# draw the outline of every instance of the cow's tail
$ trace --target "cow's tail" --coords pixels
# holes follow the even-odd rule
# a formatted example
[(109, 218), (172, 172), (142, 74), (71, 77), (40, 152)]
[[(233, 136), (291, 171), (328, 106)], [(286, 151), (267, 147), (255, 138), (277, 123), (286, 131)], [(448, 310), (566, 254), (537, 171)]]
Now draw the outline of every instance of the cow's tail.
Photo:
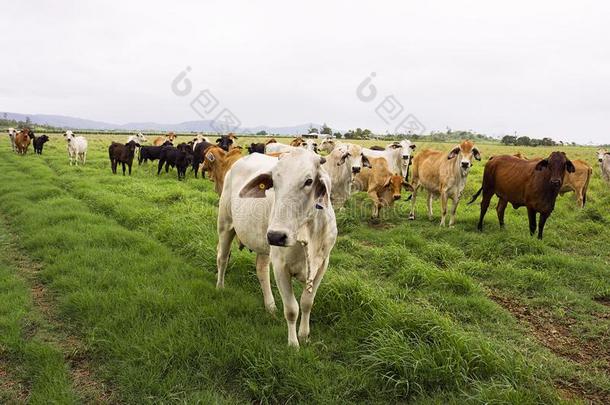
[(468, 204), (468, 205), (472, 205), (470, 204), (474, 203), (481, 193), (483, 189), (483, 187), (481, 187), (475, 194), (472, 198)]

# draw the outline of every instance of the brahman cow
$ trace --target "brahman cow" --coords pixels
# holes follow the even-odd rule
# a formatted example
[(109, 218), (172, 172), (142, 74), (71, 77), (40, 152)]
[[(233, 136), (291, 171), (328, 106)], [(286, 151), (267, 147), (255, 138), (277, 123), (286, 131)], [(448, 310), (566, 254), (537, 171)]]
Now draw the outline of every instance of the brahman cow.
[(361, 145), (353, 144), (339, 144), (326, 158), (326, 162), (323, 166), (330, 177), (332, 186), (331, 199), (334, 209), (342, 208), (349, 197), (352, 190), (353, 176), (361, 171), (362, 167), (370, 167), (369, 161), (363, 154)]
[(13, 128), (8, 128), (8, 134), (10, 139), (13, 152), (15, 152), (17, 151), (15, 143), (15, 137), (17, 133), (17, 131)]
[(226, 174), (236, 161), (242, 157), (241, 150), (236, 149), (226, 152), (221, 148), (217, 146), (212, 146), (205, 151), (202, 167), (202, 170), (208, 171), (210, 175), (210, 179), (215, 183), (214, 189), (217, 194), (222, 195), (224, 182)]
[(412, 203), (409, 219), (415, 220), (415, 207), (418, 188), (423, 187), (428, 191), (428, 217), (432, 221), (432, 197), (440, 197), (441, 203), (441, 218), (440, 225), (445, 227), (445, 220), (447, 212), (448, 198), (453, 202), (449, 226), (454, 226), (456, 212), (462, 192), (466, 184), (468, 174), (472, 165), (472, 159), (481, 160), (480, 152), (471, 141), (465, 140), (453, 148), (449, 153), (436, 150), (425, 150), (419, 153), (413, 160), (413, 178), (411, 184), (413, 188)]
[(473, 203), (479, 195), (483, 192), (478, 230), (482, 231), (484, 217), (494, 194), (498, 196), (499, 200), (496, 208), (500, 226), (504, 228), (504, 214), (507, 204), (511, 203), (515, 209), (523, 206), (527, 207), (528, 212), (530, 235), (534, 234), (536, 230), (536, 214), (540, 212), (540, 218), (538, 226), (538, 239), (542, 239), (545, 223), (553, 210), (557, 196), (560, 192), (565, 174), (575, 172), (575, 167), (563, 152), (553, 152), (548, 158), (540, 160), (526, 160), (507, 155), (495, 156), (486, 163), (483, 176), (482, 186), (473, 197), (469, 204)]
[(71, 166), (73, 162), (78, 166), (79, 159), (83, 166), (86, 162), (86, 156), (88, 147), (88, 143), (86, 139), (82, 136), (74, 136), (73, 131), (67, 130), (63, 135), (67, 142), (67, 147)]
[[(218, 271), (217, 287), (222, 289), (232, 240), (236, 236), (243, 245), (257, 254), (256, 263), (257, 275), (262, 288), (265, 306), (270, 313), (276, 311), (269, 278), (269, 262), (271, 258), (275, 278), (282, 300), (288, 328), (288, 345), (299, 347), (299, 341), (307, 341), (310, 330), (310, 314), (316, 293), (328, 265), (329, 256), (337, 237), (336, 219), (330, 199), (331, 189), (330, 177), (322, 167), (325, 158), (306, 150), (297, 148), (279, 159), (261, 154), (251, 154), (235, 163), (227, 174), (219, 204), (217, 261)], [(300, 300), (301, 312), (299, 331), (297, 338), (296, 323), (299, 313), (299, 305), (294, 296), (292, 281), (293, 277), (305, 284)]]
[(32, 130), (28, 128), (24, 128), (15, 135), (15, 145), (17, 154), (26, 155), (27, 151), (32, 140), (35, 136)]
[(177, 135), (173, 132), (169, 132), (168, 134), (164, 136), (160, 136), (154, 139), (153, 144), (155, 146), (162, 146), (165, 142), (170, 141), (173, 145), (173, 143), (177, 137)]
[(401, 174), (406, 181), (408, 181), (409, 167), (411, 164), (412, 152), (417, 147), (408, 140), (402, 140), (399, 142), (395, 142), (389, 145), (383, 150), (375, 150), (368, 148), (363, 148), (363, 153), (369, 157), (382, 157), (386, 159), (388, 163), (391, 172), (397, 174)]
[(610, 185), (610, 153), (605, 149), (598, 149), (598, 160), (600, 164), (601, 175), (604, 180)]
[(337, 144), (335, 140), (331, 139), (324, 139), (320, 144), (319, 148), (318, 146), (319, 151), (324, 151), (330, 154), (333, 151)]
[(47, 135), (43, 134), (43, 135), (39, 137), (35, 137), (33, 141), (32, 141), (35, 153), (40, 155), (41, 154), (42, 154), (44, 144), (49, 141), (49, 139)]
[(389, 164), (385, 158), (380, 157), (368, 159), (370, 163), (369, 168), (363, 168), (354, 181), (356, 187), (361, 191), (366, 191), (373, 202), (372, 218), (379, 218), (380, 208), (392, 206), (395, 201), (401, 198), (401, 186), (410, 191), (414, 189), (407, 183), (401, 175), (392, 172), (389, 168)]
[(127, 165), (129, 170), (128, 171), (131, 176), (132, 166), (136, 148), (140, 145), (136, 141), (131, 140), (125, 144), (118, 143), (112, 142), (108, 149), (109, 153), (109, 157), (111, 164), (111, 169), (113, 174), (116, 174), (117, 168), (118, 163), (121, 163), (123, 175), (125, 175), (125, 166)]

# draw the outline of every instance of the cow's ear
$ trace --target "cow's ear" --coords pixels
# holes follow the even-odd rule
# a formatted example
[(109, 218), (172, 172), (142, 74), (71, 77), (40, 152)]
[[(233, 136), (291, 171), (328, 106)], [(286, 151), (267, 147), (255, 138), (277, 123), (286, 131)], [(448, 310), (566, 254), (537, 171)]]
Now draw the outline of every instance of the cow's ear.
[(326, 180), (322, 178), (318, 175), (317, 179), (316, 177), (314, 196), (315, 206), (316, 209), (324, 209), (328, 208), (329, 204), (329, 187), (326, 182)]
[(365, 167), (371, 168), (371, 164), (368, 158), (363, 154), (362, 155), (362, 166)]
[(548, 167), (548, 160), (546, 159), (544, 159), (542, 160), (536, 164), (535, 169), (535, 170), (539, 171), (543, 169), (544, 168)]
[(216, 143), (220, 143), (221, 142), (221, 138), (217, 138), (219, 139), (216, 139)]
[(349, 152), (347, 152), (343, 154), (341, 158), (337, 164), (337, 166), (339, 166), (345, 163), (345, 160), (350, 156), (351, 156)]
[(474, 158), (478, 161), (482, 160), (481, 159), (481, 155), (478, 149), (477, 148), (473, 148), (472, 150)]
[(273, 187), (273, 182), (272, 177), (270, 173), (262, 173), (254, 178), (245, 185), (241, 190), (238, 197), (245, 198), (265, 198), (265, 191)]
[(447, 157), (448, 161), (449, 160), (454, 158), (459, 154), (460, 150), (459, 146), (451, 150)]
[(384, 181), (383, 188), (389, 187), (391, 183), (392, 178), (390, 175), (385, 182)]
[(574, 173), (575, 171), (575, 167), (571, 161), (569, 160), (567, 160), (566, 163), (566, 168), (569, 173)]
[(403, 180), (402, 185), (405, 190), (413, 192), (414, 190), (413, 186), (407, 182), (408, 181)]

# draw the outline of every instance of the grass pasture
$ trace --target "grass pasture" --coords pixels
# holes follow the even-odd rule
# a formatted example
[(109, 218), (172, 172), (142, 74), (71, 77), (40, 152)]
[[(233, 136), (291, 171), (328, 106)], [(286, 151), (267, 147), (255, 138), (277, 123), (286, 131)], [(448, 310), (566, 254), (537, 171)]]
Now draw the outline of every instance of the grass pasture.
[[(90, 136), (87, 166), (69, 167), (64, 139), (53, 135), (42, 156), (12, 154), (7, 136), (0, 138), (0, 402), (65, 403), (99, 402), (124, 403), (505, 403), (610, 402), (610, 187), (601, 181), (594, 148), (564, 147), (569, 158), (586, 160), (595, 168), (584, 210), (577, 209), (572, 193), (559, 198), (541, 241), (529, 236), (526, 209), (506, 209), (506, 229), (500, 229), (493, 209), (488, 212), (483, 234), (475, 231), (480, 206), (460, 204), (455, 228), (439, 228), (439, 202), (435, 201), (433, 223), (425, 215), (425, 193), (418, 198), (417, 221), (407, 221), (410, 203), (400, 200), (392, 210), (382, 210), (381, 222), (370, 222), (371, 205), (363, 192), (352, 196), (346, 208), (337, 214), (339, 237), (312, 312), (311, 342), (296, 352), (286, 346), (286, 325), (280, 310), (276, 317), (266, 314), (254, 267), (254, 254), (233, 248), (224, 291), (215, 290), (216, 213), (218, 201), (211, 182), (191, 177), (178, 183), (175, 171), (156, 177), (156, 164), (134, 166), (133, 176), (112, 175), (106, 149), (113, 136)], [(521, 148), (480, 143), (483, 162), (475, 162), (463, 196), (466, 201), (480, 186), (484, 163), (490, 155), (520, 151), (529, 156), (547, 155), (553, 148)], [(429, 146), (449, 150), (451, 145), (417, 143), (418, 151)], [(281, 305), (279, 294), (273, 285), (276, 302)]]

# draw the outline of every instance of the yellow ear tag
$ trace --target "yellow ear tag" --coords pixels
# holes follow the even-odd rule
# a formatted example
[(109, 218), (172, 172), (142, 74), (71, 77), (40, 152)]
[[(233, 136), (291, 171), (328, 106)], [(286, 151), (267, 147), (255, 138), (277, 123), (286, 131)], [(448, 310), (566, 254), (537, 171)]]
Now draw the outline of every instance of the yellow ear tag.
[(260, 189), (263, 190), (267, 187), (265, 185), (264, 183), (260, 183), (259, 186)]

